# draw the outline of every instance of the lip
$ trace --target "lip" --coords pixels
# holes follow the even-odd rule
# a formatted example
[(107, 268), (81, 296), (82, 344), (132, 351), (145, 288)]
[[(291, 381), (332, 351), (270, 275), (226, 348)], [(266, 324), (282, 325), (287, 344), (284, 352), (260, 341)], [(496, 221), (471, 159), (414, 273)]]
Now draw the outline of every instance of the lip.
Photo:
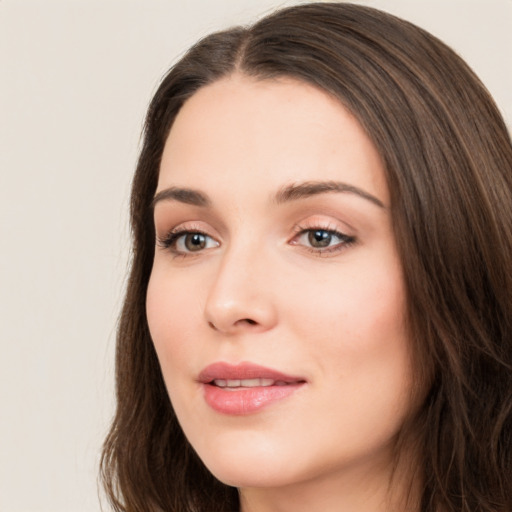
[(258, 365), (253, 363), (245, 362), (235, 365), (224, 362), (217, 362), (206, 367), (200, 372), (198, 380), (205, 384), (217, 379), (233, 380), (242, 379), (251, 379), (260, 378), (271, 379), (288, 383), (293, 383), (306, 380), (302, 377), (288, 375), (273, 369)]
[[(252, 363), (245, 362), (235, 365), (223, 362), (217, 362), (206, 367), (199, 373), (198, 380), (202, 386), (206, 403), (217, 412), (229, 415), (243, 415), (255, 413), (277, 402), (290, 397), (307, 382), (303, 377), (288, 375), (279, 371)], [(233, 388), (222, 388), (213, 384), (213, 380), (243, 380), (246, 379), (271, 379), (280, 383), (277, 385)]]

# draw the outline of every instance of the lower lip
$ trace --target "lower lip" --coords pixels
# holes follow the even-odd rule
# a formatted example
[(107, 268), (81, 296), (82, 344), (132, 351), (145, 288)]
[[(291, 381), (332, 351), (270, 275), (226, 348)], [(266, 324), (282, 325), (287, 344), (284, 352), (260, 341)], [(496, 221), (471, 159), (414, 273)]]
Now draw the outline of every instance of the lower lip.
[(209, 384), (203, 384), (205, 400), (210, 407), (219, 413), (231, 415), (243, 415), (256, 412), (274, 403), (284, 399), (291, 395), (301, 387), (303, 383), (275, 386), (271, 386), (248, 388), (232, 388), (229, 390)]

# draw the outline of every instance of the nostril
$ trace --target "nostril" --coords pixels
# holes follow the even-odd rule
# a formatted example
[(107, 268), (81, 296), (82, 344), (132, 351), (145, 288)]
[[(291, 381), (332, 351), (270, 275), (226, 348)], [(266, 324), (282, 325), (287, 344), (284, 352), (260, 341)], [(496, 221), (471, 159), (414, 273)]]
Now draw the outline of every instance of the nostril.
[[(245, 323), (249, 325), (258, 325), (258, 322), (255, 321), (249, 318), (245, 318), (247, 319), (240, 319), (240, 320), (236, 322), (236, 324)], [(216, 331), (220, 330), (218, 328), (213, 322), (209, 321), (208, 322), (208, 326), (212, 329)]]

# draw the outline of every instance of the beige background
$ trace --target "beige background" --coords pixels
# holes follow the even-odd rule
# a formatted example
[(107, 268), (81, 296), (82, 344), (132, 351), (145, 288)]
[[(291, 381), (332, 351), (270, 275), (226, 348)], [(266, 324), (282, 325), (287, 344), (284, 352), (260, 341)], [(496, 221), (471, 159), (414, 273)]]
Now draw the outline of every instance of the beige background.
[[(136, 156), (144, 110), (158, 81), (171, 62), (201, 35), (236, 23), (249, 22), (276, 6), (290, 4), (273, 0), (0, 0), (0, 446), (0, 512), (86, 512), (99, 510), (96, 477), (99, 450), (113, 407), (113, 355), (116, 318), (119, 310), (129, 250), (126, 215), (129, 185)], [(425, 27), (454, 47), (476, 70), (496, 98), (510, 126), (512, 122), (512, 0), (377, 0), (364, 2), (390, 11)]]

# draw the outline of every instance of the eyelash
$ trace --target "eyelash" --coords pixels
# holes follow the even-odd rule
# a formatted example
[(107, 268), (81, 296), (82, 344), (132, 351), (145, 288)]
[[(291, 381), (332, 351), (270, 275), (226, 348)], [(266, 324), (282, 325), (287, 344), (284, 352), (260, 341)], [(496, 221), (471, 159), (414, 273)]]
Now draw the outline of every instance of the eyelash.
[[(215, 240), (203, 231), (199, 229), (189, 228), (185, 229), (177, 228), (179, 229), (174, 229), (167, 233), (167, 235), (163, 238), (158, 238), (157, 241), (158, 245), (164, 249), (168, 250), (176, 256), (186, 257), (187, 256), (194, 255), (194, 251), (189, 251), (189, 252), (178, 250), (176, 246), (180, 238), (195, 234), (201, 235), (208, 239)], [(201, 250), (196, 252), (203, 252)]]
[[(301, 244), (302, 248), (318, 256), (328, 255), (335, 252), (339, 252), (352, 245), (356, 242), (356, 238), (345, 234), (335, 229), (319, 226), (302, 226), (298, 225), (294, 228), (295, 234), (289, 243), (292, 245), (299, 245), (298, 240), (305, 235), (316, 232), (322, 232), (327, 234), (327, 236), (337, 238), (341, 241), (331, 247), (317, 248)], [(174, 256), (184, 257), (193, 256), (195, 251), (186, 251), (178, 250), (176, 246), (180, 238), (195, 234), (201, 235), (210, 240), (215, 240), (211, 236), (199, 229), (190, 228), (184, 229), (179, 228), (171, 230), (164, 238), (157, 238), (158, 245), (164, 249), (171, 251)], [(203, 252), (206, 249), (199, 249), (197, 253)], [(214, 242), (218, 245), (218, 241)]]

